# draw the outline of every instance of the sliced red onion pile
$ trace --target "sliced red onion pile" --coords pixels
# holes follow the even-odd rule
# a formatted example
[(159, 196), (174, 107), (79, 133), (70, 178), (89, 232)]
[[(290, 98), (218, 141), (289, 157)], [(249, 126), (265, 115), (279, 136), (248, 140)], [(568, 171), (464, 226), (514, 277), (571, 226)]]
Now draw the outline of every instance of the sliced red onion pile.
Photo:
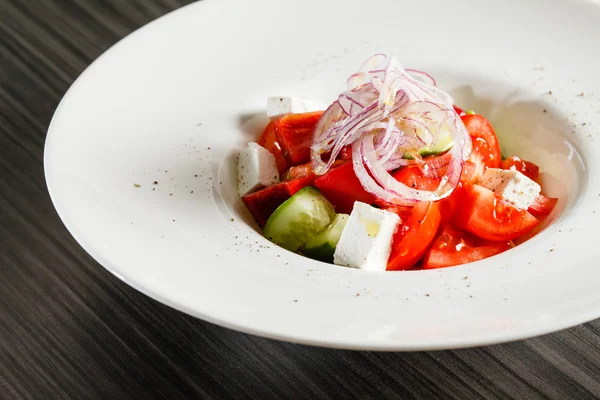
[[(402, 205), (411, 205), (419, 201), (436, 201), (448, 196), (459, 183), (463, 164), (471, 153), (471, 140), (459, 116), (453, 108), (454, 100), (448, 93), (437, 87), (434, 79), (424, 72), (402, 68), (396, 59), (382, 54), (376, 54), (367, 60), (356, 74), (351, 75), (347, 81), (348, 88), (323, 114), (315, 130), (311, 152), (313, 170), (320, 175), (328, 171), (344, 146), (352, 145), (353, 164), (355, 172), (365, 190), (390, 203)], [(422, 162), (417, 150), (427, 146), (435, 145), (443, 130), (451, 134), (454, 143), (451, 149), (451, 160), (438, 188), (432, 191), (413, 189), (399, 182), (390, 175), (389, 171), (411, 164)], [(326, 162), (322, 159), (324, 154), (331, 154)]]

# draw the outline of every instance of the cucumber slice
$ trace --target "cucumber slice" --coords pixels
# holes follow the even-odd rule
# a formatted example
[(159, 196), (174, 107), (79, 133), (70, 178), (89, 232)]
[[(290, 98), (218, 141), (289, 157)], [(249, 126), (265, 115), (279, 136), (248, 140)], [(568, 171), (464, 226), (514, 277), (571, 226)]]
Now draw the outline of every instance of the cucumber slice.
[(342, 232), (346, 225), (349, 217), (347, 214), (337, 214), (329, 226), (311, 238), (303, 245), (302, 252), (307, 257), (326, 262), (333, 263), (334, 252), (341, 236)]
[(297, 251), (303, 243), (329, 225), (335, 214), (333, 207), (326, 198), (322, 195), (318, 189), (309, 186), (302, 189), (295, 194), (278, 207), (269, 218), (266, 223), (263, 232), (266, 238), (284, 248), (291, 251)]
[[(430, 146), (426, 146), (418, 150), (418, 152), (421, 157), (434, 156), (443, 154), (451, 149), (453, 144), (453, 139), (450, 132), (447, 128), (442, 130), (436, 142)], [(413, 156), (405, 152), (403, 159), (413, 159)]]

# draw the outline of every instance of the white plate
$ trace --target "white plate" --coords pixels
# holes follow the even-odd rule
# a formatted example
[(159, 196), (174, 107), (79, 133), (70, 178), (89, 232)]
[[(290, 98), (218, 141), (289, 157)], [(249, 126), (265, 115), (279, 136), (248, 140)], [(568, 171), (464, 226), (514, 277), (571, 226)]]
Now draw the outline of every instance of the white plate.
[[(81, 245), (102, 265), (136, 289), (175, 308), (220, 325), (263, 336), (316, 345), (358, 349), (401, 350), (454, 348), (515, 340), (564, 328), (600, 317), (600, 248), (596, 229), (600, 223), (600, 88), (598, 46), (600, 35), (600, 3), (596, 1), (552, 1), (520, 0), (479, 2), (475, 8), (470, 1), (345, 1), (205, 0), (161, 18), (123, 40), (92, 64), (70, 88), (57, 110), (48, 132), (45, 157), (46, 176), (51, 196), (64, 223)], [(289, 95), (330, 102), (345, 88), (345, 80), (369, 55), (378, 52), (394, 53), (404, 66), (426, 70), (457, 97), (458, 103), (488, 116), (498, 131), (503, 149), (538, 163), (544, 174), (544, 188), (561, 199), (546, 229), (527, 242), (499, 256), (468, 265), (441, 270), (392, 273), (369, 273), (315, 262), (273, 246), (257, 232), (235, 194), (235, 151), (262, 129), (265, 100), (268, 96)]]

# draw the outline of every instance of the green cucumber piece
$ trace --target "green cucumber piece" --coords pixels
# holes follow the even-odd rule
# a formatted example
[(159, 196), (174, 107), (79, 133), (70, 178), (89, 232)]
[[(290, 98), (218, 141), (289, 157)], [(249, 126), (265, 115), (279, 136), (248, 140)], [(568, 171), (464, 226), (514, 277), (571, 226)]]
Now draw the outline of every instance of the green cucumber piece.
[(335, 215), (334, 208), (318, 189), (309, 186), (302, 189), (295, 194), (278, 207), (269, 218), (266, 223), (263, 231), (264, 235), (267, 239), (284, 248), (291, 251), (297, 251), (304, 242), (328, 226)]
[(305, 255), (310, 258), (326, 262), (333, 263), (334, 252), (339, 241), (342, 233), (348, 221), (349, 215), (345, 214), (337, 214), (329, 225), (325, 229), (309, 239), (303, 246), (301, 251)]
[[(418, 152), (421, 157), (433, 156), (440, 155), (445, 153), (451, 149), (453, 144), (453, 139), (451, 134), (448, 129), (444, 129), (439, 136), (437, 142), (430, 146), (426, 146), (418, 150)], [(403, 159), (413, 159), (413, 156), (405, 152)]]

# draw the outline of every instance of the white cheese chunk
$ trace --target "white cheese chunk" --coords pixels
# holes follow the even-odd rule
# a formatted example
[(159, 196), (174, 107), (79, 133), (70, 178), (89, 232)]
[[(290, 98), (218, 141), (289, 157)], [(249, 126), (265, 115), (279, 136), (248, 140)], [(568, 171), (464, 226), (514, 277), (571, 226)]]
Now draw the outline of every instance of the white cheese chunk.
[(534, 201), (541, 191), (540, 185), (520, 172), (513, 169), (507, 170), (492, 168), (488, 168), (484, 173), (479, 182), (480, 185), (493, 191), (495, 195), (509, 202), (518, 208), (523, 209), (527, 209)]
[(302, 113), (324, 110), (328, 107), (323, 103), (304, 98), (284, 97), (272, 97), (267, 99), (267, 116), (272, 119), (290, 113)]
[(254, 142), (250, 142), (247, 148), (240, 153), (238, 159), (237, 172), (238, 192), (240, 197), (262, 188), (279, 182), (279, 174), (274, 156), (266, 149)]
[(352, 212), (338, 242), (334, 255), (334, 264), (371, 271), (385, 271), (390, 253), (392, 240), (400, 220), (397, 214), (375, 208), (361, 202), (355, 202)]

